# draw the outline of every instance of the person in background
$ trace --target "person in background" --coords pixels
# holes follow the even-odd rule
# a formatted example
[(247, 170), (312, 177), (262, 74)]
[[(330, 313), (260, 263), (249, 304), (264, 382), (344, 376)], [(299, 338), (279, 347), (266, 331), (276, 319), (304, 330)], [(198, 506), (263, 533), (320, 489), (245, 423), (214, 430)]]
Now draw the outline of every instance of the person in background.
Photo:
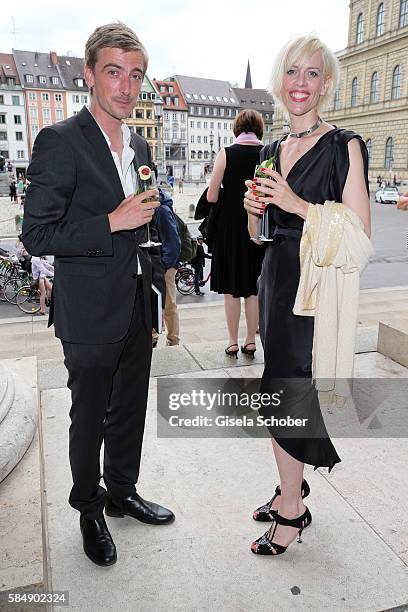
[(22, 236), (23, 235), (19, 234), (16, 245), (16, 256), (18, 257), (19, 261), (21, 267), (24, 271), (31, 272), (31, 257), (26, 250), (22, 241)]
[(171, 173), (167, 178), (167, 181), (173, 191), (174, 185), (174, 177)]
[(203, 272), (205, 265), (205, 258), (212, 259), (212, 255), (205, 253), (203, 245), (203, 239), (201, 236), (197, 238), (197, 247), (195, 256), (190, 262), (194, 270), (194, 281), (195, 295), (200, 296), (206, 295), (200, 289), (203, 278)]
[(45, 256), (38, 257), (34, 256), (31, 259), (31, 272), (34, 281), (38, 280), (38, 284), (40, 293), (40, 311), (36, 314), (41, 315), (45, 315), (46, 298), (51, 296), (52, 288), (52, 284), (48, 279), (54, 277), (54, 266), (48, 262)]
[[(243, 110), (236, 117), (233, 124), (233, 130), (236, 140), (234, 144), (219, 151), (216, 158), (207, 193), (207, 201), (220, 207), (214, 224), (214, 238), (211, 249), (212, 257), (210, 289), (224, 295), (224, 304), (229, 340), (229, 344), (225, 351), (226, 355), (238, 357), (238, 336), (241, 308), (241, 297), (245, 302), (246, 333), (241, 352), (253, 357), (256, 350), (255, 336), (258, 325), (258, 315), (257, 280), (261, 272), (263, 252), (249, 237), (247, 229), (247, 217), (243, 204), (245, 189), (245, 179), (254, 174), (255, 167), (259, 162), (264, 126), (261, 114), (254, 110)], [(222, 183), (222, 198), (217, 205)]]
[[(160, 206), (157, 210), (155, 216), (155, 221), (161, 244), (160, 248), (162, 264), (165, 270), (166, 295), (165, 300), (164, 315), (164, 319), (167, 335), (167, 346), (176, 346), (180, 343), (179, 328), (179, 315), (177, 310), (175, 277), (179, 261), (181, 249), (181, 240), (178, 232), (176, 220), (173, 210), (173, 201), (169, 193), (159, 188), (160, 200)], [(158, 338), (158, 334), (154, 329), (153, 336), (153, 347), (157, 346)]]
[(183, 178), (180, 178), (178, 182), (179, 192), (179, 193), (183, 193), (183, 185), (184, 183)]
[(408, 211), (408, 191), (406, 191), (402, 196), (401, 195), (397, 204), (397, 208), (400, 210)]
[(13, 178), (10, 183), (9, 189), (9, 193), (11, 202), (15, 202), (18, 203), (17, 191), (17, 187), (16, 182)]
[(24, 217), (24, 213), (25, 195), (22, 195), (20, 204), (19, 208), (19, 212), (15, 217), (15, 222), (16, 232), (21, 233), (22, 229), (23, 221)]

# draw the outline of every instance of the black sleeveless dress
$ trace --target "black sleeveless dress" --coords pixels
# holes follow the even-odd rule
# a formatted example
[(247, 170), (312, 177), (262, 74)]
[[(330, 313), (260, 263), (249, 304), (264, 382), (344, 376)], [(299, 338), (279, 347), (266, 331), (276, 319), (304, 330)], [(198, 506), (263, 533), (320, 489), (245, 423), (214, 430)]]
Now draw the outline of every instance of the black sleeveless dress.
[[(285, 391), (281, 405), (277, 408), (270, 406), (260, 411), (264, 417), (289, 415), (293, 418), (308, 417), (307, 426), (296, 430), (272, 426), (268, 427), (272, 437), (292, 456), (302, 462), (331, 469), (340, 459), (327, 433), (321, 413), (317, 393), (311, 382), (312, 374), (312, 352), (314, 321), (313, 317), (294, 315), (292, 311), (294, 304), (300, 276), (299, 250), (300, 235), (278, 235), (266, 248), (259, 284), (260, 334), (264, 350), (265, 362), (261, 386), (263, 392), (272, 392), (283, 386)], [(299, 197), (314, 204), (322, 204), (327, 200), (342, 201), (342, 195), (349, 168), (348, 142), (355, 137), (359, 140), (364, 160), (366, 183), (368, 192), (368, 168), (366, 147), (360, 136), (348, 130), (336, 128), (322, 135), (317, 143), (294, 164), (287, 177), (288, 184)], [(271, 206), (270, 223), (279, 228), (302, 230), (304, 221), (298, 216), (284, 211), (276, 206)], [(275, 155), (277, 172), (281, 172), (279, 157), (281, 139), (261, 151), (261, 160)]]
[(223, 189), (223, 195), (217, 213), (212, 250), (210, 289), (221, 294), (230, 294), (236, 297), (248, 297), (252, 295), (257, 295), (257, 280), (261, 271), (264, 249), (260, 248), (250, 240), (247, 227), (247, 214), (243, 205), (244, 195), (246, 191), (245, 180), (253, 177), (255, 167), (259, 162), (259, 156), (262, 146), (235, 144), (225, 148), (226, 158), (226, 166), (222, 183)]

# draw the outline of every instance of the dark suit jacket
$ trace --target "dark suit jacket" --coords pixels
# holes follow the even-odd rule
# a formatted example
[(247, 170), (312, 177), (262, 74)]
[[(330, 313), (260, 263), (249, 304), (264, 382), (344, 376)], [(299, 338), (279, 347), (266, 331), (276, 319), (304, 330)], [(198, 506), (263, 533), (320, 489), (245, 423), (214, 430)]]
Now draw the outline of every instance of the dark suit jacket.
[[(137, 255), (141, 264), (143, 279), (146, 328), (152, 330), (151, 309), (151, 280), (162, 290), (164, 281), (159, 249), (155, 255), (137, 246), (146, 239), (146, 225), (134, 231), (122, 231), (111, 234), (108, 216), (125, 197), (118, 173), (108, 145), (101, 131), (89, 111), (84, 107), (77, 115), (40, 131), (36, 139), (31, 163), (28, 169), (28, 178), (31, 182), (27, 192), (23, 229), (23, 242), (30, 255), (55, 255), (55, 274), (49, 324), (54, 323), (56, 336), (68, 342), (90, 344), (114, 343), (123, 338), (128, 330), (135, 302), (137, 266)], [(131, 146), (135, 151), (135, 167), (151, 163), (150, 147), (140, 135), (132, 134)]]

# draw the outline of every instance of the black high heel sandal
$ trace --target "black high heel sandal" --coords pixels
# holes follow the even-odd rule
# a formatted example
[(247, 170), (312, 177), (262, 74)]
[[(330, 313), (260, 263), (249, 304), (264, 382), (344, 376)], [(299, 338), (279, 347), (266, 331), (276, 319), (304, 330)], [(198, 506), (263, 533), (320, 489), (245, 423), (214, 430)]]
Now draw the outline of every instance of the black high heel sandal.
[[(255, 342), (250, 342), (245, 345), (241, 346), (241, 351), (243, 354), (252, 356), (252, 358), (254, 358), (254, 354), (256, 350), (256, 348)], [(251, 345), (254, 345), (255, 347), (254, 349), (248, 349), (247, 347)]]
[[(236, 359), (238, 359), (238, 353), (239, 351), (238, 344), (233, 344), (231, 345), (225, 349), (225, 353), (229, 356), (235, 356)], [(236, 345), (237, 349), (235, 350), (229, 350)]]
[[(279, 485), (275, 488), (275, 493), (271, 500), (257, 509), (253, 513), (253, 519), (260, 522), (265, 522), (274, 520), (274, 516), (277, 511), (271, 509), (273, 503), (276, 498), (281, 494), (281, 490)], [(301, 493), (302, 499), (306, 498), (310, 492), (310, 488), (306, 480), (303, 480), (301, 489)]]
[(278, 525), (289, 526), (298, 529), (297, 543), (302, 543), (302, 538), (301, 538), (304, 528), (311, 524), (312, 520), (311, 514), (307, 506), (305, 512), (300, 516), (294, 519), (288, 519), (276, 513), (273, 519), (274, 522), (266, 533), (251, 544), (251, 551), (255, 554), (276, 556), (282, 554), (286, 551), (287, 547), (276, 543), (272, 541)]

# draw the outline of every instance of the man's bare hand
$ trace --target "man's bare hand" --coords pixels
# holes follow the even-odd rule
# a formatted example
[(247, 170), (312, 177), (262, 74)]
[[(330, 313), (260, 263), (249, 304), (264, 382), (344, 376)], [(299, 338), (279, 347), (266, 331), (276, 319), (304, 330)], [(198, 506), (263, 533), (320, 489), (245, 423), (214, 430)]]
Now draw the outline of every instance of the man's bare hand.
[[(132, 230), (142, 226), (150, 222), (153, 216), (155, 209), (160, 205), (159, 200), (159, 193), (157, 189), (151, 189), (139, 195), (131, 195), (124, 199), (113, 212), (108, 215), (111, 231), (111, 233), (123, 230)], [(156, 197), (155, 201), (146, 202), (145, 199)]]

